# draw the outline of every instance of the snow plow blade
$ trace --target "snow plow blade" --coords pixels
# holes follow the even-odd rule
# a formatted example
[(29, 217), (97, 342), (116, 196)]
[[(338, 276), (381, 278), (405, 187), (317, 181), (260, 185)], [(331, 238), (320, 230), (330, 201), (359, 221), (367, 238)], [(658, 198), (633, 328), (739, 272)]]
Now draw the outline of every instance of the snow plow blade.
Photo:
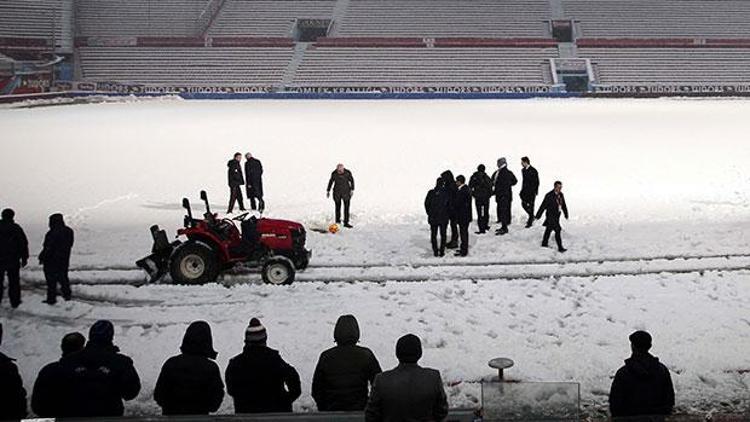
[(153, 283), (158, 281), (163, 278), (169, 270), (170, 258), (174, 249), (182, 242), (176, 241), (170, 244), (167, 239), (166, 232), (158, 227), (158, 225), (154, 225), (150, 229), (154, 243), (152, 249), (152, 254), (137, 261), (136, 265), (145, 271), (148, 277), (148, 283)]

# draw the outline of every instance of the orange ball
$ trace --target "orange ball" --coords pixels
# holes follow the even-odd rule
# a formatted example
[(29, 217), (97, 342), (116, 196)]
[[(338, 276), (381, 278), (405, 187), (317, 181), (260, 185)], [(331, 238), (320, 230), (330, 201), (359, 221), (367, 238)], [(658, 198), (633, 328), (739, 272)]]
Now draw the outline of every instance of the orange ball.
[(334, 224), (329, 225), (328, 230), (330, 233), (335, 234), (340, 231), (339, 225), (334, 223)]

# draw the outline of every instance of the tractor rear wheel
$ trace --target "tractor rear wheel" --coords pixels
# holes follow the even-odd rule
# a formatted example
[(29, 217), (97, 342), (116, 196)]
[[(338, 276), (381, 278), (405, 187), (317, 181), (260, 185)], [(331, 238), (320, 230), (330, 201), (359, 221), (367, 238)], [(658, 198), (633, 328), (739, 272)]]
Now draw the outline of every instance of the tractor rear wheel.
[(262, 270), (262, 279), (266, 284), (279, 285), (287, 285), (292, 283), (295, 278), (295, 270), (294, 266), (290, 260), (284, 257), (275, 257), (267, 260), (264, 264)]
[(217, 259), (216, 255), (212, 249), (206, 245), (195, 242), (189, 242), (184, 244), (176, 250), (172, 258), (170, 268), (170, 272), (173, 282), (177, 284), (197, 285), (209, 283), (216, 281), (219, 271)]

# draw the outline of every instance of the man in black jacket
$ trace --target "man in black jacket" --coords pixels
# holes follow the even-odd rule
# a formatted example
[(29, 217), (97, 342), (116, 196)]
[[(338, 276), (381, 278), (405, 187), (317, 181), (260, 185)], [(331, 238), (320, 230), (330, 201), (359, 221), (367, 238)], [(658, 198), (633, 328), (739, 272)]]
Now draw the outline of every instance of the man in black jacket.
[(206, 321), (195, 321), (189, 325), (186, 331), (180, 348), (181, 354), (170, 358), (165, 362), (158, 377), (154, 393), (154, 399), (161, 408), (164, 415), (207, 415), (218, 410), (224, 397), (224, 387), (218, 365), (214, 361), (218, 353), (213, 349), (211, 328)]
[(673, 386), (669, 371), (658, 359), (649, 353), (652, 343), (651, 335), (644, 331), (635, 331), (629, 338), (631, 344), (632, 356), (625, 361), (625, 365), (618, 370), (612, 384), (609, 397), (610, 410), (613, 418), (621, 417), (625, 418), (639, 416), (665, 416), (671, 414), (674, 406), (675, 398)]
[(55, 305), (57, 298), (57, 285), (60, 285), (62, 295), (65, 300), (71, 300), (71, 292), (68, 272), (71, 252), (74, 241), (74, 233), (72, 229), (65, 225), (62, 214), (54, 214), (49, 217), (49, 230), (45, 237), (42, 251), (39, 256), (39, 261), (43, 266), (47, 287), (47, 298), (44, 302), (50, 305)]
[(501, 228), (496, 231), (496, 235), (503, 235), (508, 233), (508, 226), (511, 222), (512, 186), (517, 185), (517, 179), (513, 173), (507, 167), (507, 162), (505, 158), (500, 158), (497, 163), (499, 169), (493, 174), (494, 188), (494, 193), (496, 197), (498, 220), (501, 224)]
[(558, 247), (558, 251), (562, 253), (568, 250), (563, 247), (561, 236), (561, 232), (560, 217), (562, 212), (567, 220), (569, 218), (568, 211), (565, 199), (561, 190), (563, 185), (559, 180), (554, 183), (554, 189), (546, 194), (542, 203), (536, 215), (536, 219), (540, 219), (542, 214), (546, 212), (546, 218), (543, 224), (546, 228), (544, 234), (542, 242), (542, 247), (548, 247), (548, 243), (551, 232), (555, 231), (555, 239)]
[[(265, 210), (265, 204), (263, 198), (263, 182), (262, 184), (263, 167), (261, 161), (253, 157), (251, 153), (247, 152), (246, 155), (245, 170), (246, 190), (247, 196), (250, 201), (252, 211), (258, 209), (261, 213)], [(256, 198), (257, 200), (257, 209), (256, 207)]]
[(455, 210), (456, 221), (459, 227), (460, 249), (454, 255), (464, 257), (468, 255), (469, 233), (468, 229), (472, 220), (471, 193), (470, 189), (465, 183), (466, 181), (463, 175), (456, 176), (457, 191), (455, 205), (456, 209)]
[(344, 211), (344, 227), (349, 228), (354, 227), (349, 224), (350, 212), (350, 202), (354, 192), (354, 180), (351, 172), (345, 168), (343, 164), (339, 163), (336, 168), (331, 174), (327, 187), (327, 192), (326, 196), (330, 197), (331, 190), (333, 187), (333, 197), (335, 204), (335, 217), (337, 225), (341, 223), (341, 206), (343, 201)]
[(228, 161), (227, 165), (228, 169), (228, 185), (230, 189), (230, 199), (227, 214), (231, 214), (233, 211), (235, 202), (237, 202), (241, 211), (245, 211), (241, 190), (241, 186), (245, 185), (245, 182), (240, 164), (242, 154), (238, 152), (234, 154), (233, 159)]
[[(10, 358), (0, 351), (0, 420), (17, 420), (25, 418), (27, 414), (26, 392), (14, 359)], [(0, 325), (0, 345), (2, 344), (3, 330), (2, 322)]]
[(85, 345), (86, 340), (84, 336), (78, 332), (74, 332), (64, 336), (61, 343), (62, 355), (60, 360), (46, 365), (39, 373), (33, 387), (31, 406), (34, 413), (38, 416), (46, 418), (54, 418), (65, 414), (66, 397), (67, 391), (66, 379), (64, 368), (64, 360), (73, 354), (82, 351)]
[(292, 404), (301, 394), (301, 387), (299, 375), (295, 369), (281, 358), (279, 352), (266, 346), (267, 337), (266, 330), (257, 318), (252, 318), (245, 332), (245, 346), (243, 352), (231, 359), (226, 370), (225, 380), (228, 394), (233, 397), (235, 413), (267, 413), (292, 412)]
[(417, 363), (422, 355), (421, 340), (414, 335), (409, 334), (399, 339), (396, 346), (396, 354), (400, 364), (394, 369), (384, 372), (376, 377), (365, 412), (365, 422), (414, 421), (442, 421), (448, 416), (448, 405), (446, 395), (439, 371), (432, 369), (420, 367)]
[(114, 327), (110, 321), (100, 319), (90, 327), (88, 343), (82, 351), (73, 354), (63, 360), (67, 388), (66, 401), (63, 417), (115, 417), (124, 415), (123, 400), (132, 400), (139, 394), (141, 386), (140, 379), (131, 359), (119, 352), (119, 348), (113, 344)]
[(366, 407), (368, 396), (368, 384), (372, 384), (376, 375), (382, 372), (378, 361), (371, 350), (357, 345), (360, 335), (360, 331), (356, 318), (352, 315), (344, 315), (338, 318), (334, 331), (334, 339), (337, 345), (321, 354), (314, 373), (312, 387), (312, 395), (319, 411), (362, 411)]
[(528, 219), (525, 227), (528, 228), (532, 227), (534, 217), (535, 199), (538, 194), (539, 178), (537, 170), (531, 166), (528, 156), (521, 159), (522, 167), (522, 187), (520, 195), (522, 206), (528, 215)]
[(478, 230), (477, 234), (484, 234), (489, 228), (489, 202), (493, 189), (492, 180), (485, 171), (485, 166), (481, 163), (470, 179), (469, 184), (474, 199), (477, 212), (477, 218)]
[(29, 254), (27, 238), (23, 230), (14, 220), (15, 212), (11, 209), (4, 209), (1, 214), (0, 227), (0, 302), (1, 304), (4, 294), (5, 277), (7, 273), (8, 281), (8, 287), (10, 303), (12, 308), (17, 308), (21, 303), (20, 276), (20, 268), (27, 266)]
[[(442, 178), (438, 178), (436, 182), (435, 188), (430, 190), (426, 196), (425, 201), (425, 209), (427, 214), (431, 232), (431, 243), (434, 256), (444, 256), (446, 244), (446, 231), (449, 220), (451, 202), (448, 191), (444, 185)], [(438, 232), (440, 236), (439, 244), (437, 238)]]
[(446, 170), (441, 175), (442, 180), (449, 197), (449, 211), (450, 239), (445, 248), (454, 249), (458, 247), (458, 226), (455, 213), (456, 209), (455, 202), (456, 201), (457, 187), (455, 179), (452, 171)]

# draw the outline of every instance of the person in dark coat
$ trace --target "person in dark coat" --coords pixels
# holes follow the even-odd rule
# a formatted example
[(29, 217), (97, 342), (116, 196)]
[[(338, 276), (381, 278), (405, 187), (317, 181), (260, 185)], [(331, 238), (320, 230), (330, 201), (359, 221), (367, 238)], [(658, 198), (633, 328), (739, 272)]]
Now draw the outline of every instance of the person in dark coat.
[[(438, 178), (436, 182), (435, 188), (428, 191), (425, 200), (425, 209), (427, 214), (431, 232), (431, 243), (434, 256), (444, 256), (446, 244), (446, 231), (449, 219), (451, 203), (448, 191), (444, 185), (442, 178)], [(440, 236), (439, 244), (437, 238), (438, 232)]]
[(299, 375), (295, 369), (281, 358), (278, 351), (266, 346), (267, 336), (266, 329), (257, 318), (252, 318), (245, 332), (245, 346), (243, 352), (231, 359), (226, 370), (225, 379), (228, 393), (234, 400), (235, 413), (267, 413), (292, 412), (292, 404), (301, 394), (301, 387)]
[(164, 364), (159, 375), (154, 392), (154, 399), (161, 408), (164, 415), (207, 415), (218, 410), (224, 397), (224, 385), (222, 381), (219, 367), (214, 361), (218, 353), (213, 348), (211, 328), (206, 321), (195, 321), (189, 325), (186, 331), (180, 348), (181, 354), (169, 358)]
[(327, 187), (327, 192), (326, 196), (330, 197), (331, 190), (333, 187), (333, 197), (335, 205), (335, 217), (337, 225), (341, 223), (341, 206), (343, 201), (344, 211), (344, 227), (349, 228), (354, 227), (349, 224), (350, 218), (350, 203), (354, 193), (354, 180), (351, 171), (345, 168), (343, 164), (339, 163), (336, 168), (331, 174)]
[(517, 179), (513, 173), (507, 168), (507, 162), (505, 158), (500, 158), (497, 163), (498, 169), (493, 176), (494, 186), (494, 193), (496, 197), (498, 220), (502, 227), (496, 231), (496, 235), (503, 235), (508, 233), (508, 226), (511, 222), (512, 186), (517, 185)]
[(113, 344), (114, 326), (109, 320), (99, 320), (90, 327), (88, 342), (83, 350), (63, 359), (63, 368), (65, 372), (67, 389), (65, 410), (61, 416), (68, 417), (111, 417), (122, 416), (124, 412), (123, 400), (127, 401), (136, 398), (141, 388), (140, 378), (130, 358), (119, 353), (119, 348)]
[(66, 413), (65, 409), (66, 403), (65, 399), (67, 392), (66, 378), (64, 368), (64, 361), (67, 357), (84, 349), (86, 339), (81, 333), (75, 332), (64, 336), (61, 343), (62, 356), (60, 360), (47, 365), (40, 371), (34, 384), (31, 403), (32, 410), (37, 416), (47, 418), (54, 418)]
[[(15, 360), (0, 352), (0, 420), (18, 420), (27, 417), (27, 407), (26, 394)], [(3, 330), (3, 326), (0, 322), (0, 345), (2, 344)]]
[(420, 367), (417, 363), (422, 355), (421, 339), (409, 333), (399, 339), (396, 346), (396, 354), (400, 364), (394, 369), (384, 372), (376, 377), (365, 412), (365, 422), (431, 421), (442, 421), (448, 416), (448, 407), (447, 398), (439, 371), (432, 369)]
[(50, 305), (55, 305), (57, 298), (57, 287), (59, 283), (62, 295), (65, 300), (71, 300), (71, 294), (70, 284), (68, 276), (69, 265), (72, 247), (74, 243), (74, 232), (70, 227), (66, 226), (63, 219), (63, 214), (52, 214), (49, 218), (49, 230), (44, 239), (43, 249), (39, 255), (39, 262), (42, 264), (47, 286), (47, 298), (44, 302)]
[(534, 217), (535, 199), (538, 194), (539, 182), (539, 178), (537, 170), (531, 166), (528, 156), (521, 159), (522, 167), (522, 188), (520, 193), (520, 197), (523, 209), (528, 215), (528, 219), (525, 227), (528, 228), (532, 227)]
[(651, 335), (644, 331), (636, 331), (628, 337), (631, 343), (632, 356), (625, 361), (625, 365), (618, 370), (612, 384), (609, 397), (610, 411), (613, 418), (643, 416), (652, 416), (671, 415), (675, 401), (674, 389), (669, 371), (658, 359), (649, 353), (652, 343)]
[(454, 249), (458, 247), (458, 226), (455, 213), (455, 203), (457, 191), (457, 187), (453, 173), (449, 169), (440, 174), (444, 185), (448, 193), (450, 203), (449, 210), (450, 239), (445, 248)]
[(17, 308), (21, 303), (20, 274), (20, 268), (27, 266), (29, 254), (27, 238), (23, 230), (14, 220), (15, 212), (11, 209), (3, 209), (0, 221), (0, 304), (4, 296), (5, 282), (5, 277), (7, 274), (8, 282), (8, 288), (10, 303), (12, 308)]
[[(263, 197), (263, 182), (262, 184), (263, 167), (261, 161), (253, 157), (251, 153), (247, 152), (245, 156), (246, 158), (245, 169), (246, 192), (251, 205), (251, 209), (254, 210), (258, 209), (261, 213), (265, 210), (265, 205)], [(256, 206), (256, 198), (257, 200), (257, 209)]]
[(237, 202), (241, 211), (245, 211), (241, 190), (241, 186), (245, 185), (245, 181), (240, 164), (242, 156), (239, 152), (234, 154), (233, 159), (227, 162), (228, 172), (228, 185), (230, 189), (230, 197), (227, 214), (231, 214), (233, 211), (235, 202)]
[(469, 187), (474, 198), (477, 214), (478, 234), (484, 234), (489, 228), (489, 203), (493, 190), (492, 180), (489, 175), (485, 172), (485, 166), (481, 163), (471, 177), (469, 183)]
[(543, 213), (546, 213), (546, 218), (543, 224), (546, 228), (543, 236), (542, 247), (548, 247), (548, 243), (551, 232), (555, 231), (555, 239), (558, 247), (558, 251), (562, 253), (566, 251), (562, 244), (560, 218), (562, 212), (567, 220), (569, 218), (568, 211), (565, 199), (561, 190), (563, 184), (559, 181), (554, 182), (554, 189), (546, 194), (542, 203), (536, 215), (536, 219), (540, 219)]
[(321, 354), (314, 373), (312, 387), (312, 395), (319, 411), (362, 411), (366, 407), (368, 396), (368, 385), (372, 384), (376, 375), (382, 372), (379, 362), (371, 350), (357, 345), (360, 336), (360, 332), (357, 320), (353, 315), (344, 315), (339, 317), (334, 330), (334, 339), (337, 345), (325, 351)]
[(464, 257), (468, 255), (469, 233), (469, 226), (472, 220), (471, 191), (469, 187), (465, 183), (466, 181), (463, 175), (456, 176), (457, 191), (455, 203), (455, 211), (456, 221), (459, 227), (460, 245), (459, 251), (456, 251), (455, 255)]

